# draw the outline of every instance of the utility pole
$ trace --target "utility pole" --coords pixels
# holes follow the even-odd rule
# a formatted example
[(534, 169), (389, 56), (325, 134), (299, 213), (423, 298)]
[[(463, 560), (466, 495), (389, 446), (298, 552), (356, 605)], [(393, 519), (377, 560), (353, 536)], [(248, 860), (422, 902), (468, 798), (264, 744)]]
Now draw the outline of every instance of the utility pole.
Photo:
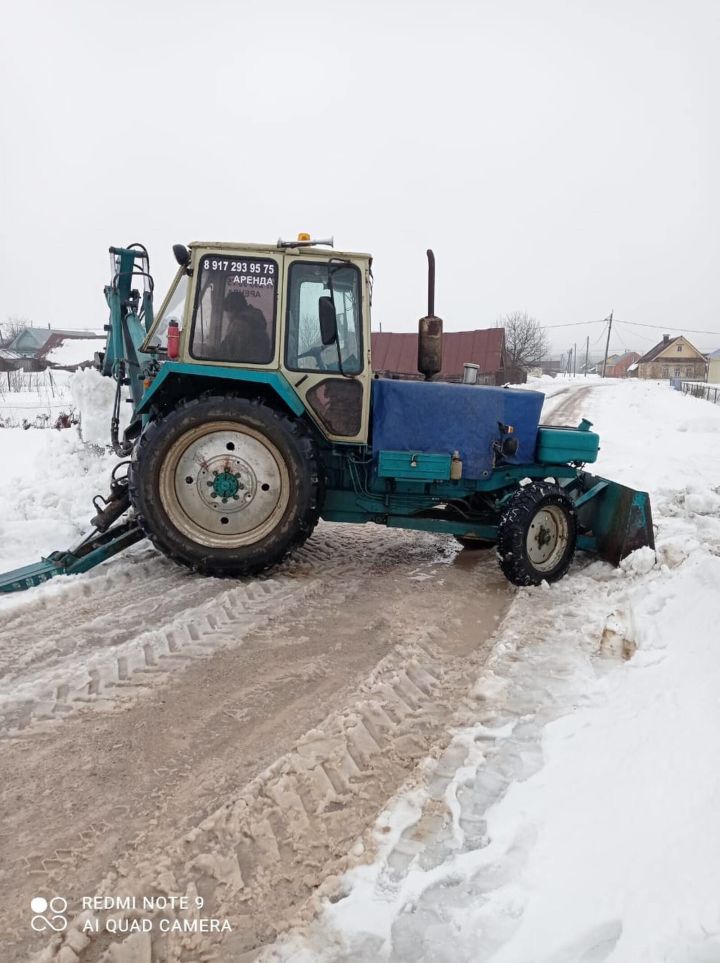
[(609, 318), (608, 331), (604, 358), (602, 372), (602, 377), (605, 378), (606, 367), (608, 355), (609, 345), (610, 338), (613, 318), (613, 311), (612, 309)]
[(574, 346), (573, 363), (573, 376), (576, 377), (577, 371), (577, 345), (575, 342)]
[(586, 340), (586, 351), (584, 371), (584, 376), (587, 377), (588, 370), (589, 350), (589, 334)]

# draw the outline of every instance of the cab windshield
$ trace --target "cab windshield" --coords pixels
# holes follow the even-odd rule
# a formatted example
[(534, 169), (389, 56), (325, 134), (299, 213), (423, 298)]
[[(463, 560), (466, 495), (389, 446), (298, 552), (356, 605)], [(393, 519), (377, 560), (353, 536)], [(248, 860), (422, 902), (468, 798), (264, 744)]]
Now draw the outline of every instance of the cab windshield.
[(189, 279), (183, 267), (177, 273), (155, 319), (154, 323), (140, 350), (146, 351), (150, 349), (165, 349), (167, 342), (167, 330), (170, 320), (176, 320), (181, 328), (182, 326), (189, 283)]
[(226, 256), (209, 253), (198, 261), (197, 290), (194, 303), (190, 352), (193, 357), (201, 360), (222, 361), (237, 364), (270, 364), (274, 355), (278, 270), (278, 262), (269, 257), (242, 254)]

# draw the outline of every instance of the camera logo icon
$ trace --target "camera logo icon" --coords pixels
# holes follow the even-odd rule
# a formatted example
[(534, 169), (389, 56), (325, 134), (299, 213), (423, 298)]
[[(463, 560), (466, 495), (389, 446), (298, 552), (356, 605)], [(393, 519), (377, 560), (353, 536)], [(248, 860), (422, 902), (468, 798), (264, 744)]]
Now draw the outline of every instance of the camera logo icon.
[(67, 927), (68, 921), (66, 916), (67, 902), (63, 897), (55, 897), (49, 900), (36, 895), (31, 901), (30, 905), (33, 915), (31, 922), (31, 928), (36, 932), (45, 932), (49, 930), (62, 933)]

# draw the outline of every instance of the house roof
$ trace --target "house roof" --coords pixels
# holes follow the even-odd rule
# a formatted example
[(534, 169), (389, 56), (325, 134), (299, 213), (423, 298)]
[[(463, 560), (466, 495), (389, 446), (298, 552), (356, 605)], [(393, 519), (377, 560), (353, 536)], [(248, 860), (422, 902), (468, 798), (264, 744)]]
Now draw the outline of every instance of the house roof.
[[(477, 363), (481, 374), (494, 373), (503, 368), (504, 328), (493, 328), (459, 332), (447, 332), (443, 334), (443, 365), (440, 377), (462, 376), (464, 362)], [(412, 333), (372, 332), (372, 365), (374, 371), (389, 371), (401, 374), (418, 374), (418, 334)]]
[(625, 363), (637, 361), (640, 357), (638, 353), (633, 351), (628, 351), (621, 355), (616, 355), (608, 358), (607, 364), (614, 367)]
[(64, 339), (55, 341), (44, 354), (49, 364), (53, 366), (73, 368), (87, 362), (92, 362), (95, 353), (99, 347), (96, 339), (91, 338), (85, 339), (74, 339)]
[(720, 358), (720, 347), (706, 356), (711, 360), (719, 360)]
[(41, 358), (67, 340), (90, 340), (103, 339), (105, 335), (91, 331), (28, 327), (19, 331), (8, 347), (12, 350), (16, 350), (26, 357), (31, 356)]
[(666, 340), (662, 340), (642, 356), (638, 359), (638, 364), (646, 363), (652, 361), (664, 350), (674, 343), (679, 340), (680, 336)]
[(92, 330), (68, 329), (60, 329), (49, 327), (43, 327), (29, 326), (18, 331), (16, 338), (20, 337), (23, 333), (28, 333), (41, 340), (47, 339), (52, 334), (59, 335), (65, 338), (80, 338), (84, 339), (91, 338), (101, 338), (105, 336)]
[(667, 339), (667, 341), (663, 339), (638, 360), (638, 364), (650, 362), (656, 359), (662, 352), (666, 350), (672, 345), (679, 341), (685, 341), (700, 357), (706, 357), (682, 335)]

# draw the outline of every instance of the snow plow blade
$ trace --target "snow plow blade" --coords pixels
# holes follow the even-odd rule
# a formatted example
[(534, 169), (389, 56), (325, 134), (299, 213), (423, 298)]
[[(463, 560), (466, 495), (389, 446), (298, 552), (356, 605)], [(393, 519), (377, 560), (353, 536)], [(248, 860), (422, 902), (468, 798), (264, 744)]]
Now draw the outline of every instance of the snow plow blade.
[(19, 591), (38, 585), (58, 575), (80, 574), (92, 568), (143, 538), (144, 534), (136, 523), (128, 521), (105, 532), (94, 531), (70, 551), (55, 551), (39, 562), (13, 570), (0, 576), (0, 593)]
[(597, 476), (582, 472), (571, 486), (576, 492), (575, 501), (578, 517), (578, 548), (596, 552), (600, 557), (616, 566), (630, 553), (644, 546), (655, 548), (651, 509), (649, 495)]

